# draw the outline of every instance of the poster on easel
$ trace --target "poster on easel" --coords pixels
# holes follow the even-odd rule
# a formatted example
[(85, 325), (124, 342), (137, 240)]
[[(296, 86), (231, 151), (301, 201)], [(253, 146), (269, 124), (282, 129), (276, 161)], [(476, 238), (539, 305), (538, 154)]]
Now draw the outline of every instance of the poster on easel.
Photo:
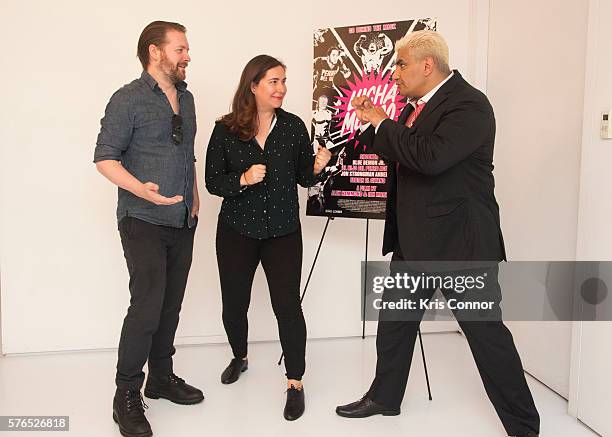
[(319, 216), (376, 219), (384, 219), (388, 186), (387, 163), (354, 137), (361, 125), (351, 104), (351, 100), (358, 96), (367, 95), (375, 104), (383, 107), (391, 119), (396, 120), (406, 103), (392, 79), (395, 59), (395, 42), (410, 32), (425, 29), (436, 30), (437, 22), (435, 18), (418, 19), (351, 26), (316, 29), (314, 33), (313, 94), (312, 103), (311, 138), (314, 153), (322, 146), (332, 151), (332, 158), (326, 167), (319, 183), (309, 188), (306, 215)]

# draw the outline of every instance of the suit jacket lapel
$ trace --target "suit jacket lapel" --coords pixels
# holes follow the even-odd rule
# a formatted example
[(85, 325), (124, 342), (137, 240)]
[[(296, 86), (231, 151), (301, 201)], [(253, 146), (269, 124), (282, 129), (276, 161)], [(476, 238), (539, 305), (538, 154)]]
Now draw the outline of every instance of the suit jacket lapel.
[(409, 115), (413, 112), (414, 108), (410, 103), (407, 103), (405, 107), (402, 110), (398, 118), (398, 123), (402, 125), (406, 125), (405, 124), (408, 119)]
[(446, 101), (449, 95), (455, 87), (457, 83), (461, 80), (463, 80), (459, 72), (455, 70), (452, 78), (449, 79), (433, 96), (425, 106), (422, 111), (416, 119), (413, 125), (413, 128), (417, 128), (420, 123), (440, 105)]

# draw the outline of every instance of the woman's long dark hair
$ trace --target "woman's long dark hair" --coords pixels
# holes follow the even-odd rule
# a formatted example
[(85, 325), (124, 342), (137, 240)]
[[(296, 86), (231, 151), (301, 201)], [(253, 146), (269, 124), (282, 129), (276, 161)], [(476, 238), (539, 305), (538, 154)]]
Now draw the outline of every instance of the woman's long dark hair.
[(248, 141), (256, 135), (258, 127), (257, 120), (257, 107), (255, 97), (251, 88), (252, 84), (258, 84), (265, 75), (268, 70), (280, 66), (286, 69), (285, 65), (277, 59), (268, 55), (258, 55), (249, 61), (243, 69), (239, 84), (233, 99), (231, 108), (231, 112), (221, 117), (220, 122), (224, 124), (230, 132), (237, 135), (243, 141)]

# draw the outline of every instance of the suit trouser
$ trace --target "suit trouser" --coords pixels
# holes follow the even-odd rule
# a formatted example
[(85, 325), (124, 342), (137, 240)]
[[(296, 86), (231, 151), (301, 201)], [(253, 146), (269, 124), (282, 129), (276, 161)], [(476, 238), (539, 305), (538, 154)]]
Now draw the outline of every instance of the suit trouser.
[(288, 235), (260, 240), (241, 235), (219, 217), (216, 241), (217, 257), (221, 286), (223, 306), (223, 323), (235, 358), (243, 358), (247, 356), (248, 321), (247, 314), (250, 302), (252, 283), (257, 266), (261, 262), (267, 279), (273, 310), (277, 320), (281, 345), (284, 353), (287, 379), (301, 380), (305, 370), (306, 327), (300, 300), (300, 288), (302, 257), (302, 246), (301, 229)]
[[(525, 378), (522, 364), (510, 332), (501, 320), (501, 310), (499, 306), (501, 299), (501, 290), (497, 278), (498, 267), (487, 270), (490, 276), (487, 282), (489, 289), (488, 294), (495, 301), (499, 317), (495, 320), (481, 321), (458, 320), (468, 342), (486, 391), (504, 427), (509, 435), (524, 435), (531, 431), (539, 433), (540, 418)], [(377, 349), (377, 362), (375, 378), (367, 394), (368, 398), (380, 404), (393, 409), (399, 408), (404, 396), (412, 359), (417, 333), (424, 310), (415, 310), (414, 314), (402, 320), (392, 320), (392, 316), (384, 320), (379, 320), (376, 343)], [(431, 299), (436, 289), (419, 289), (414, 295), (414, 299)], [(447, 299), (453, 290), (442, 290)], [(394, 254), (394, 260), (400, 260)]]
[(173, 345), (188, 276), (192, 260), (192, 253), (195, 228), (178, 228), (156, 225), (131, 217), (124, 217), (119, 224), (119, 231), (130, 277), (129, 286), (131, 296), (130, 303), (123, 325), (119, 344), (116, 383), (119, 388), (140, 389), (144, 381), (143, 365), (148, 361), (149, 373), (159, 376), (165, 376), (173, 372), (172, 360), (175, 350)]

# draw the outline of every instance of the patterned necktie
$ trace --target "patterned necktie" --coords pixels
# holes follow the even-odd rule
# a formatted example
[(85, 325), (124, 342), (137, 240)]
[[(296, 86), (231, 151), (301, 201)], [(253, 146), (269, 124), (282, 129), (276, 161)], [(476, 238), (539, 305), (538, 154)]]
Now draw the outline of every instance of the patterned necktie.
[(417, 104), (415, 108), (408, 118), (406, 125), (408, 128), (412, 128), (415, 121), (424, 108), (426, 104), (426, 102), (417, 103)]

